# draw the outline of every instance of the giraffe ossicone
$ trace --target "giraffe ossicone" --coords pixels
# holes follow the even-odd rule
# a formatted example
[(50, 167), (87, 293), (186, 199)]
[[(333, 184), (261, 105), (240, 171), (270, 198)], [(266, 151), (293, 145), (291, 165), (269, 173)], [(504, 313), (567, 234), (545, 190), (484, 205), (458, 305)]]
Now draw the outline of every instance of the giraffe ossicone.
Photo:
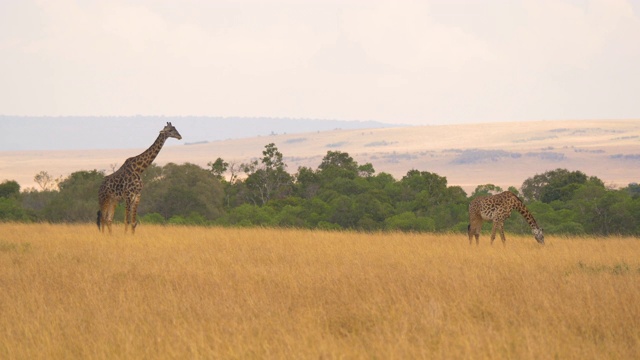
[(469, 222), (468, 229), (469, 243), (472, 244), (472, 238), (475, 237), (477, 246), (479, 243), (479, 237), (483, 221), (489, 221), (493, 223), (491, 234), (491, 245), (495, 239), (496, 231), (499, 231), (502, 242), (506, 245), (506, 239), (504, 233), (504, 222), (511, 214), (512, 210), (516, 210), (522, 215), (529, 225), (536, 240), (539, 244), (544, 244), (544, 238), (543, 229), (539, 227), (534, 217), (519, 198), (510, 191), (506, 191), (499, 194), (475, 198), (469, 205)]
[(143, 186), (141, 178), (142, 172), (150, 166), (162, 148), (166, 140), (171, 137), (179, 140), (183, 138), (176, 129), (169, 121), (167, 125), (161, 130), (159, 135), (152, 145), (148, 149), (136, 156), (128, 158), (120, 168), (112, 174), (105, 176), (99, 191), (99, 209), (97, 213), (97, 224), (99, 229), (104, 233), (105, 225), (110, 233), (116, 206), (121, 200), (125, 199), (125, 233), (127, 232), (130, 223), (134, 234), (137, 224), (137, 208), (140, 201), (141, 191)]

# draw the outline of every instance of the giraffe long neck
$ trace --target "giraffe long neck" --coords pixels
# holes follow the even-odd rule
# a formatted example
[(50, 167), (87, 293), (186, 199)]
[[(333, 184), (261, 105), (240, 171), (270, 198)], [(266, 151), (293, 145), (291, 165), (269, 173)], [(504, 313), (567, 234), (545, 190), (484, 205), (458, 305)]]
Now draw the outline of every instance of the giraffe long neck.
[(167, 138), (166, 134), (161, 132), (157, 138), (151, 146), (146, 150), (142, 153), (138, 155), (127, 160), (132, 170), (138, 173), (140, 173), (150, 166), (162, 148)]
[(539, 229), (539, 227), (534, 217), (533, 216), (522, 202), (518, 200), (515, 204), (514, 207), (524, 218), (527, 222), (532, 230)]

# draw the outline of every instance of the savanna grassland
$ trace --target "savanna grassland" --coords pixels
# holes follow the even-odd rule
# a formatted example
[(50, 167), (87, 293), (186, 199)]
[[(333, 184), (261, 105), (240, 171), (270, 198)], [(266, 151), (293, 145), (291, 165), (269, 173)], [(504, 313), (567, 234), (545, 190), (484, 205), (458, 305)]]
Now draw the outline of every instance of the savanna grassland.
[(640, 359), (640, 241), (636, 238), (575, 238), (546, 236), (547, 245), (539, 246), (531, 236), (507, 235), (507, 245), (489, 245), (488, 235), (481, 236), (480, 246), (469, 246), (465, 234), (362, 233), (272, 229), (233, 229), (142, 225), (135, 236), (125, 235), (121, 224), (112, 236), (100, 234), (93, 225), (5, 224), (0, 224), (0, 358), (6, 359), (275, 358), (373, 358), (396, 359), (438, 358), (583, 359)]

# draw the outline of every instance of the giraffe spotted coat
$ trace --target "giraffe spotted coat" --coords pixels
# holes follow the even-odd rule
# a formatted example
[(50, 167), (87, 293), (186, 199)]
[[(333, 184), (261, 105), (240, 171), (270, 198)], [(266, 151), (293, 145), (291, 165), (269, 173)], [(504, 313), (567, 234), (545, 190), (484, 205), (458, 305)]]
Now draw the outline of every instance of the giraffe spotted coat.
[(523, 203), (516, 195), (508, 191), (499, 194), (488, 196), (475, 198), (469, 205), (469, 222), (468, 229), (469, 243), (472, 244), (472, 238), (475, 237), (477, 246), (479, 243), (479, 237), (482, 227), (483, 221), (489, 221), (493, 223), (491, 234), (491, 243), (492, 245), (498, 230), (503, 244), (506, 244), (506, 239), (504, 233), (504, 222), (511, 214), (512, 210), (517, 210), (525, 219), (531, 228), (537, 243), (544, 244), (544, 240), (543, 229), (538, 226), (536, 220)]
[(127, 159), (121, 167), (112, 174), (105, 177), (99, 191), (99, 204), (100, 208), (97, 215), (97, 222), (98, 228), (104, 232), (105, 224), (110, 234), (116, 206), (121, 200), (125, 199), (125, 232), (127, 232), (130, 223), (132, 226), (132, 233), (135, 233), (135, 229), (137, 225), (137, 208), (140, 201), (140, 196), (143, 185), (141, 178), (142, 172), (151, 165), (166, 141), (170, 137), (181, 139), (179, 132), (168, 122), (152, 145), (142, 153), (138, 155)]

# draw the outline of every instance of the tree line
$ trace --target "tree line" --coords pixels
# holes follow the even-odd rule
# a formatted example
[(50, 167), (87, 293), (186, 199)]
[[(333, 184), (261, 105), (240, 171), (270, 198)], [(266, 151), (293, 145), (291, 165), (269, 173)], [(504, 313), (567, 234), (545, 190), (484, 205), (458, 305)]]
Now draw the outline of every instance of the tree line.
[[(473, 198), (501, 192), (501, 188), (492, 184), (479, 185), (468, 195), (460, 186), (448, 186), (446, 177), (434, 173), (412, 169), (399, 180), (384, 172), (377, 173), (371, 163), (359, 164), (346, 152), (328, 151), (317, 168), (301, 167), (293, 174), (289, 173), (283, 156), (274, 143), (265, 146), (262, 156), (247, 163), (231, 164), (219, 158), (203, 167), (188, 163), (180, 164), (152, 165), (142, 174), (144, 187), (138, 212), (140, 223), (231, 226), (257, 226), (369, 231), (466, 232), (468, 220), (468, 204)], [(621, 189), (607, 188), (601, 179), (576, 171), (556, 169), (527, 178), (519, 188), (511, 186), (507, 189), (522, 198), (547, 234), (640, 235), (640, 185), (633, 183)], [(105, 175), (102, 170), (76, 171), (65, 178), (54, 179), (44, 170), (33, 178), (40, 188), (21, 189), (17, 181), (7, 180), (0, 184), (0, 221), (41, 222), (63, 223), (95, 221), (98, 204), (97, 199), (98, 189)], [(519, 215), (514, 215), (505, 224), (506, 231), (525, 234), (531, 230)], [(122, 203), (116, 210), (115, 221), (123, 221), (124, 209)]]

